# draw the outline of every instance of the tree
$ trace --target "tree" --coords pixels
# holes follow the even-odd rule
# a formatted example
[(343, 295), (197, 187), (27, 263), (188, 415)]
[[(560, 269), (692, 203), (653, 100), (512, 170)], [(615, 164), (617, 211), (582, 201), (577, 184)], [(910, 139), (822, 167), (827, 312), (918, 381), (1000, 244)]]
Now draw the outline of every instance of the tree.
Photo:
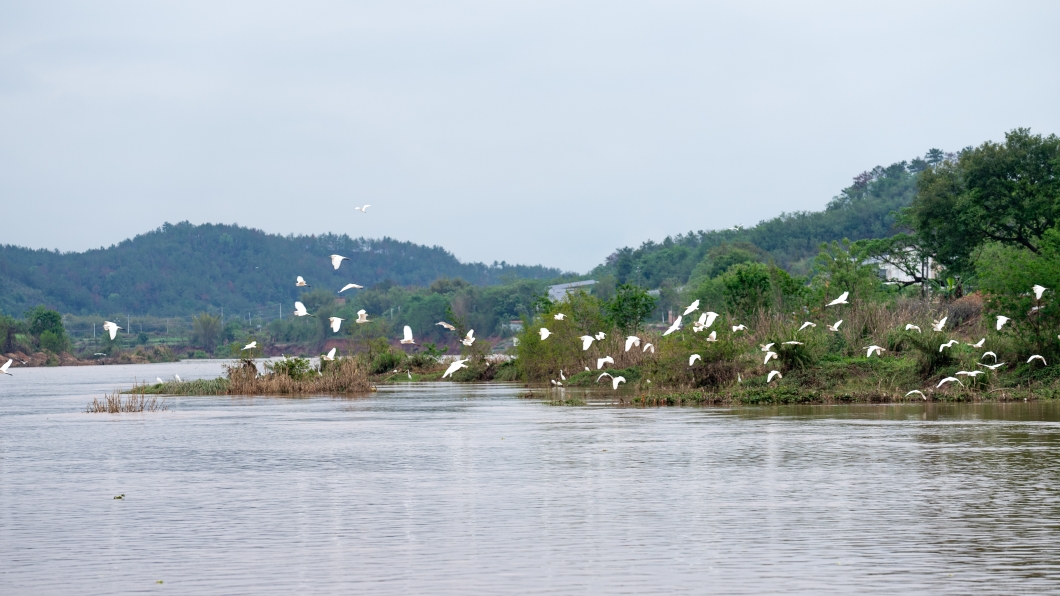
[(1022, 128), (1007, 133), (1005, 143), (987, 142), (976, 148), (963, 150), (955, 159), (948, 159), (920, 173), (917, 183), (918, 194), (905, 215), (917, 232), (922, 246), (943, 265), (957, 273), (972, 271), (977, 248), (987, 242), (997, 242), (1003, 245), (1020, 246), (1038, 255), (1042, 235), (1060, 221), (1060, 137), (1031, 135), (1029, 129)]
[(207, 351), (212, 351), (216, 345), (221, 333), (221, 324), (220, 317), (210, 315), (207, 313), (202, 313), (193, 319), (193, 341)]
[(648, 294), (647, 289), (631, 284), (622, 284), (617, 287), (614, 297), (603, 305), (608, 314), (609, 320), (626, 333), (636, 333), (640, 325), (653, 311), (657, 303), (657, 298)]
[(62, 316), (57, 311), (51, 310), (40, 304), (26, 315), (29, 333), (38, 338), (41, 348), (56, 353), (67, 351), (69, 343), (62, 320)]

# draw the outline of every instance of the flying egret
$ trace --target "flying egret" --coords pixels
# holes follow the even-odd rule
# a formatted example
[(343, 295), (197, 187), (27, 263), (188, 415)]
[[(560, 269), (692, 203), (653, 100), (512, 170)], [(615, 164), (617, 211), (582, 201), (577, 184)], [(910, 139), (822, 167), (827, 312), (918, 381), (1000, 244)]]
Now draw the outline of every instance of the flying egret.
[(914, 393), (920, 395), (922, 399), (926, 401), (927, 399), (926, 397), (921, 391), (917, 390), (911, 390), (905, 394), (906, 396), (907, 397)]
[(606, 334), (603, 332), (598, 332), (595, 336), (596, 341), (600, 341), (606, 338)]
[(783, 342), (784, 345), (804, 345), (803, 342), (795, 341), (786, 341), (788, 342)]
[(329, 317), (329, 321), (333, 332), (338, 333), (340, 329), (341, 323), (345, 320), (338, 317)]
[(1034, 292), (1036, 300), (1040, 300), (1044, 292), (1047, 288), (1040, 285), (1034, 285), (1032, 288)]
[(349, 289), (363, 289), (363, 286), (357, 284), (351, 283), (347, 283), (343, 288), (339, 290), (339, 294)]
[(952, 339), (951, 340), (947, 342), (940, 345), (939, 352), (941, 353), (944, 349), (949, 348), (959, 343), (956, 339)]
[(738, 331), (747, 330), (748, 329), (746, 325), (740, 324), (738, 325), (732, 326), (732, 332), (735, 332), (734, 333)]
[(308, 316), (315, 316), (308, 313), (303, 303), (296, 301), (295, 306), (294, 315), (299, 317)]
[(109, 332), (110, 339), (113, 340), (115, 339), (118, 330), (123, 328), (114, 323), (106, 320), (102, 326), (104, 330)]
[(596, 382), (599, 383), (602, 378), (605, 377), (612, 378), (614, 377), (610, 374), (606, 372), (604, 372), (599, 375)]
[(772, 346), (774, 346), (776, 342), (771, 342), (771, 343), (760, 345), (760, 348), (762, 352), (767, 352), (771, 350)]
[(642, 353), (646, 352), (650, 349), (653, 354), (655, 353), (655, 349), (652, 343), (646, 343), (642, 349)]
[(984, 372), (980, 370), (973, 371), (958, 371), (954, 374), (957, 376), (969, 376), (973, 378), (980, 374), (984, 374)]
[(362, 213), (366, 213), (367, 208), (368, 208), (372, 205), (368, 204), (367, 204), (362, 207), (356, 207), (353, 209), (361, 211)]
[(1011, 319), (1009, 317), (998, 315), (996, 325), (996, 330), (1000, 331), (1005, 324)]
[(331, 262), (335, 270), (339, 270), (340, 266), (344, 260), (351, 260), (348, 258), (340, 255), (334, 254), (330, 256)]
[(767, 383), (772, 382), (772, 381), (774, 377), (782, 379), (783, 377), (781, 373), (780, 372), (776, 370), (771, 370), (767, 377)]
[(441, 326), (446, 329), (452, 331), (456, 331), (456, 327), (453, 325), (447, 322), (442, 321), (437, 323), (436, 322), (436, 326)]
[(706, 341), (709, 342), (716, 342), (717, 340), (717, 334), (716, 329), (715, 331), (711, 331), (711, 333), (707, 336)]
[(848, 304), (847, 300), (849, 296), (849, 292), (847, 291), (842, 293), (839, 297), (827, 304), (826, 306), (833, 306), (843, 304)]
[(816, 323), (808, 322), (808, 321), (803, 323), (797, 331), (801, 331), (806, 328), (809, 327), (816, 327)]
[(613, 390), (617, 390), (619, 384), (621, 383), (625, 383), (626, 379), (622, 376), (617, 376), (619, 377), (614, 377), (612, 378), (612, 382)]
[(980, 339), (977, 343), (971, 344), (965, 344), (975, 348), (980, 348), (984, 346), (986, 337)]
[(253, 350), (257, 347), (257, 343), (256, 341), (252, 341), (241, 349), (241, 351), (249, 350)]
[(1041, 360), (1043, 364), (1043, 366), (1047, 366), (1046, 360), (1040, 355), (1035, 354), (1037, 355), (1032, 355), (1027, 361), (1028, 364), (1032, 362), (1033, 360), (1038, 359), (1036, 360)]
[(640, 337), (635, 336), (628, 336), (625, 341), (625, 351), (628, 352), (631, 348), (631, 347), (635, 346), (639, 347), (641, 343)]
[(355, 323), (362, 324), (370, 322), (368, 321), (366, 310), (362, 309), (357, 312), (358, 317), (355, 321)]
[(443, 374), (442, 378), (444, 379), (448, 376), (450, 376), (458, 370), (462, 368), (467, 368), (465, 363), (469, 361), (469, 359), (464, 359), (460, 360), (457, 360), (452, 363)]
[(553, 316), (554, 320), (557, 320), (561, 321), (565, 319), (565, 314), (563, 313), (558, 313)]
[(995, 352), (991, 351), (987, 351), (981, 356), (980, 361), (988, 355), (993, 356), (995, 364), (997, 361), (997, 355)]
[(948, 317), (944, 317), (937, 321), (934, 321), (932, 325), (932, 329), (937, 332), (941, 332), (946, 324)]
[(684, 311), (683, 316), (686, 316), (699, 309), (700, 300), (698, 298), (688, 306)]
[(546, 328), (543, 327), (539, 329), (539, 332), (541, 340), (545, 340), (552, 333)]
[(683, 316), (678, 316), (674, 322), (663, 334), (664, 337), (678, 330), (680, 330)]
[(879, 346), (875, 345), (871, 345), (866, 347), (867, 353), (866, 358), (871, 357), (874, 351), (876, 352), (877, 356), (882, 356), (882, 352), (887, 350)]
[(707, 313), (702, 313), (698, 319), (693, 324), (693, 332), (697, 333), (707, 328), (706, 321), (707, 317)]
[(989, 369), (993, 371), (1000, 367), (1005, 365), (1005, 363), (1001, 362), (1003, 363), (996, 363), (992, 365), (984, 364), (979, 364), (977, 365), (982, 366)]
[(334, 347), (325, 355), (320, 357), (324, 360), (331, 361), (335, 361), (335, 355), (338, 349)]
[(474, 333), (474, 329), (469, 330), (464, 339), (461, 340), (461, 343), (466, 346), (471, 346), (475, 342)]
[(963, 383), (955, 377), (946, 377), (941, 380), (935, 388), (940, 388), (944, 384), (952, 382), (957, 382), (963, 387)]
[(778, 354), (775, 352), (770, 351), (765, 354), (764, 362), (762, 363), (764, 364), (768, 363), (770, 359), (774, 359), (778, 358)]
[(588, 350), (592, 343), (596, 339), (593, 337), (588, 335), (584, 335), (579, 338), (582, 342), (583, 350), (584, 351)]
[(405, 325), (403, 329), (403, 337), (400, 341), (401, 344), (415, 344), (412, 331), (410, 325)]
[(908, 324), (904, 327), (906, 331), (915, 330), (919, 333), (921, 333), (922, 332), (920, 327), (914, 324)]
[(710, 328), (715, 320), (719, 316), (718, 313), (711, 311), (707, 311), (705, 314), (707, 319), (703, 320), (701, 316), (701, 320), (703, 324), (703, 328)]
[(8, 372), (8, 370), (13, 361), (12, 359), (8, 359), (8, 361), (0, 367), (0, 373), (2, 373), (9, 376), (13, 376), (12, 374)]
[(302, 276), (297, 276), (296, 279), (296, 287), (313, 287), (308, 284), (305, 281)]
[(698, 354), (692, 354), (689, 359), (689, 366), (691, 367), (697, 359), (701, 360), (701, 356)]
[(609, 356), (597, 359), (597, 370), (602, 370), (604, 363), (614, 364), (613, 358)]

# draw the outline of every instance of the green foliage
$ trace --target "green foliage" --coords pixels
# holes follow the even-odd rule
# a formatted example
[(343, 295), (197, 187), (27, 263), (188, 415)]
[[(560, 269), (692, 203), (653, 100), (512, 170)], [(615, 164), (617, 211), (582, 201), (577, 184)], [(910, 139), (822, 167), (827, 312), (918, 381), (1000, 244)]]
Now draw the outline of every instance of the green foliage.
[(69, 350), (69, 341), (65, 335), (61, 331), (58, 333), (51, 330), (45, 330), (40, 335), (39, 339), (41, 348), (54, 353), (60, 353)]
[[(533, 380), (557, 378), (561, 369), (569, 372), (581, 369), (581, 365), (590, 354), (584, 352), (579, 337), (583, 335), (594, 335), (600, 331), (611, 332), (612, 328), (603, 314), (603, 303), (595, 296), (582, 292), (570, 293), (562, 302), (548, 303), (547, 310), (529, 320), (518, 337), (519, 342), (516, 348), (517, 362), (522, 377)], [(541, 341), (539, 331), (541, 327), (548, 328), (552, 334), (548, 339)], [(565, 314), (564, 320), (556, 320), (553, 316), (559, 313)]]
[(26, 328), (31, 335), (35, 336), (41, 348), (53, 353), (63, 352), (69, 350), (69, 341), (67, 337), (60, 313), (40, 305), (26, 313)]
[(625, 333), (637, 333), (641, 323), (653, 312), (657, 302), (656, 298), (648, 294), (646, 289), (630, 284), (623, 284), (618, 286), (614, 297), (608, 301), (604, 305), (609, 321)]
[(306, 358), (294, 357), (296, 358), (287, 358), (274, 362), (265, 362), (264, 367), (267, 374), (275, 374), (289, 377), (291, 380), (300, 381), (306, 380), (318, 373), (313, 367), (310, 360)]
[(849, 302), (859, 301), (864, 302), (870, 301), (879, 296), (882, 286), (877, 267), (866, 263), (869, 256), (864, 246), (845, 241), (821, 245), (821, 251), (815, 259), (816, 274), (814, 280), (815, 285), (826, 301), (830, 301), (846, 291), (850, 292)]
[(742, 263), (733, 266), (718, 279), (727, 309), (731, 314), (743, 317), (748, 317), (771, 308), (783, 309), (798, 301), (806, 292), (801, 280), (794, 278), (785, 271), (775, 266), (758, 263)]
[(0, 351), (7, 352), (16, 350), (16, 335), (26, 332), (26, 326), (24, 323), (6, 315), (0, 315)]
[(212, 352), (220, 339), (222, 331), (220, 317), (211, 315), (204, 312), (193, 319), (193, 342), (208, 352)]

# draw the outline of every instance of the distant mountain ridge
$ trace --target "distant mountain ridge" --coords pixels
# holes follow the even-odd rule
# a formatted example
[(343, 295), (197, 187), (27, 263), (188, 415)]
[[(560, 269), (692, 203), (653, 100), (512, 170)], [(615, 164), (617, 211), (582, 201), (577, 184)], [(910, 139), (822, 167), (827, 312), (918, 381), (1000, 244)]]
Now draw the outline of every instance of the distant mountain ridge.
[[(338, 290), (348, 282), (370, 287), (387, 279), (398, 285), (427, 285), (439, 278), (459, 277), (477, 285), (490, 285), (521, 278), (550, 279), (562, 275), (558, 269), (539, 266), (463, 263), (445, 249), (390, 239), (351, 238), (346, 235), (281, 236), (235, 225), (179, 223), (165, 225), (107, 248), (68, 253), (6, 245), (0, 247), (0, 312), (15, 316), (40, 303), (67, 313), (83, 314), (123, 312), (161, 316), (185, 315), (219, 307), (237, 311), (278, 304), (290, 311), (298, 295), (294, 280), (299, 274), (315, 287)], [(327, 257), (335, 253), (349, 257), (336, 272)]]

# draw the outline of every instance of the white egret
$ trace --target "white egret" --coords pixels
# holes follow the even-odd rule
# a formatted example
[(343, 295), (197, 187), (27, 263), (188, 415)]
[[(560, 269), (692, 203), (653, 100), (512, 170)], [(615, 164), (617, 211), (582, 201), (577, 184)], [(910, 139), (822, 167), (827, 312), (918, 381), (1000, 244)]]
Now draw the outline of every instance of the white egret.
[(163, 384), (163, 382), (161, 378), (160, 377), (156, 377), (156, 380), (157, 384)]
[(995, 364), (997, 361), (997, 355), (995, 352), (991, 351), (987, 351), (982, 355), (980, 359), (982, 360), (984, 358), (988, 355), (993, 356)]
[(446, 329), (451, 331), (455, 331), (457, 328), (453, 325), (447, 322), (442, 321), (437, 323), (436, 322), (436, 326), (441, 326)]
[(329, 317), (329, 322), (333, 332), (338, 333), (340, 329), (341, 323), (345, 320), (338, 317)]
[(362, 324), (369, 322), (366, 311), (362, 309), (357, 312), (358, 317), (355, 321), (355, 323)]
[(113, 340), (115, 339), (118, 330), (123, 328), (114, 323), (106, 320), (102, 326), (104, 330), (109, 332), (110, 339)]
[(996, 330), (1000, 331), (1007, 322), (1011, 320), (1008, 316), (997, 315)]
[(619, 377), (614, 377), (612, 378), (612, 382), (613, 390), (617, 390), (619, 384), (621, 383), (625, 383), (626, 379), (622, 376), (617, 376)]
[(400, 341), (401, 344), (415, 344), (412, 331), (410, 326), (406, 325), (403, 328), (403, 337)]
[(563, 313), (558, 313), (553, 316), (554, 320), (557, 320), (561, 321), (565, 319), (565, 314)]
[(706, 323), (707, 313), (702, 313), (698, 319), (693, 324), (693, 332), (697, 333), (707, 328)]
[(601, 370), (604, 364), (614, 364), (613, 358), (609, 356), (597, 359), (597, 365), (596, 363), (597, 370)]
[(700, 300), (698, 298), (688, 306), (682, 315), (686, 316), (699, 309)]
[(680, 330), (683, 316), (678, 316), (674, 322), (663, 334), (664, 337), (678, 330)]
[(628, 336), (625, 341), (625, 351), (628, 352), (631, 348), (631, 347), (635, 346), (639, 347), (641, 343), (640, 337), (635, 336)]
[(174, 374), (175, 380), (179, 382), (183, 382), (181, 378), (180, 378), (178, 374)]
[(372, 205), (368, 204), (365, 205), (361, 207), (356, 207), (353, 209), (361, 211), (362, 213), (366, 213), (367, 208), (368, 208)]
[(582, 342), (583, 347), (583, 351), (588, 350), (592, 343), (596, 339), (593, 337), (588, 335), (584, 335), (579, 338)]
[(706, 341), (709, 342), (716, 342), (717, 340), (717, 334), (716, 329), (715, 331), (711, 331), (711, 333), (707, 336)]
[(0, 373), (2, 373), (9, 376), (13, 376), (12, 374), (8, 372), (8, 370), (13, 361), (12, 359), (8, 359), (8, 361), (0, 367)]
[(743, 225), (741, 224), (737, 224), (730, 228), (733, 231), (739, 231), (743, 229)]
[(984, 346), (986, 337), (980, 339), (977, 343), (971, 344), (966, 343), (966, 345), (968, 345), (975, 348), (980, 348)]
[(559, 386), (562, 387), (562, 383), (556, 381), (556, 380), (553, 379), (549, 381), (555, 386)]
[[(599, 383), (602, 378), (604, 377), (613, 378), (613, 376), (606, 372), (604, 372), (599, 375), (596, 382)], [(588, 368), (585, 370), (589, 370)]]
[(339, 290), (339, 294), (349, 289), (363, 289), (363, 286), (357, 284), (351, 283), (347, 283), (343, 288)]
[(809, 327), (816, 327), (816, 324), (808, 321), (803, 323), (797, 331), (797, 332)]
[(955, 345), (959, 343), (956, 339), (951, 339), (951, 340), (947, 342), (940, 345), (939, 351), (940, 353), (944, 350), (942, 349), (950, 348)]
[(804, 345), (803, 342), (795, 341), (786, 341), (788, 342), (783, 342), (784, 345)]
[(296, 301), (295, 306), (294, 315), (299, 317), (308, 316), (315, 316), (308, 313), (303, 303)]
[(257, 347), (257, 343), (256, 341), (252, 341), (241, 349), (241, 351), (249, 350), (253, 350)]
[(996, 363), (991, 365), (985, 364), (979, 364), (977, 365), (982, 366), (989, 369), (993, 371), (1000, 367), (1005, 365), (1004, 361), (1001, 363)]
[(937, 321), (934, 321), (932, 325), (932, 329), (937, 332), (941, 332), (946, 324), (948, 317), (944, 317)]
[(826, 306), (833, 306), (843, 304), (848, 304), (847, 300), (849, 296), (849, 292), (847, 291), (842, 293), (839, 297), (827, 304)]
[(698, 354), (692, 354), (689, 359), (689, 366), (691, 367), (697, 359), (701, 360), (701, 356)]
[(296, 279), (296, 287), (313, 287), (308, 284), (307, 284), (302, 276), (297, 276)]
[(462, 368), (467, 368), (465, 363), (469, 361), (469, 359), (463, 359), (461, 360), (456, 360), (452, 363), (450, 365), (443, 374), (442, 378), (444, 379), (448, 376), (450, 376), (458, 370)]
[(764, 362), (762, 363), (764, 364), (768, 363), (770, 359), (774, 359), (778, 358), (778, 354), (775, 352), (770, 351), (765, 354)]
[(1034, 285), (1032, 288), (1034, 292), (1036, 300), (1041, 300), (1042, 295), (1047, 288), (1040, 285)]
[(545, 340), (552, 333), (546, 328), (543, 327), (539, 329), (539, 332), (541, 340)]
[(334, 347), (325, 355), (321, 356), (322, 360), (333, 361), (335, 360), (335, 356), (338, 349)]
[(1032, 362), (1034, 360), (1040, 360), (1043, 364), (1043, 366), (1047, 366), (1046, 360), (1040, 355), (1035, 354), (1037, 355), (1032, 355), (1027, 361), (1028, 364)]
[(914, 324), (906, 324), (905, 329), (906, 331), (915, 330), (919, 333), (921, 333), (922, 332), (920, 327)]
[(566, 379), (566, 378), (562, 369), (559, 370), (561, 380), (565, 381)]
[(598, 332), (595, 336), (596, 341), (600, 341), (606, 338), (606, 334), (603, 332)]
[(642, 353), (646, 352), (650, 349), (653, 354), (655, 353), (655, 349), (652, 343), (646, 343), (642, 349)]
[(980, 370), (973, 371), (958, 371), (954, 374), (957, 376), (969, 376), (973, 378), (980, 374), (984, 374), (984, 372)]
[(473, 329), (469, 330), (464, 339), (461, 340), (461, 343), (466, 346), (471, 346), (475, 342), (475, 338), (473, 337), (474, 331)]
[(767, 352), (771, 350), (772, 346), (774, 346), (776, 342), (771, 342), (771, 343), (760, 345), (760, 348), (762, 352)]
[(776, 370), (771, 370), (773, 371), (770, 371), (767, 377), (767, 383), (771, 382), (775, 378), (774, 377), (782, 379), (784, 377), (783, 376), (780, 372)]
[(917, 390), (911, 390), (905, 394), (906, 396), (907, 397), (915, 393), (921, 396), (922, 400), (927, 400), (927, 398), (921, 391)]
[(964, 387), (963, 383), (955, 377), (946, 377), (941, 380), (935, 388), (939, 388), (944, 384), (952, 382), (956, 382)]
[(738, 325), (732, 326), (732, 332), (735, 332), (734, 333), (738, 331), (747, 330), (748, 329), (746, 325), (740, 324)]
[(715, 320), (720, 315), (717, 313), (712, 311), (708, 311), (705, 313), (706, 318), (703, 322), (703, 328), (710, 328)]
[(331, 254), (330, 257), (332, 265), (335, 270), (339, 270), (340, 266), (344, 260), (350, 260), (349, 258), (335, 254)]
[(875, 345), (871, 345), (866, 347), (867, 353), (867, 358), (872, 356), (873, 352), (876, 352), (877, 356), (882, 356), (882, 352), (887, 350), (879, 346)]

